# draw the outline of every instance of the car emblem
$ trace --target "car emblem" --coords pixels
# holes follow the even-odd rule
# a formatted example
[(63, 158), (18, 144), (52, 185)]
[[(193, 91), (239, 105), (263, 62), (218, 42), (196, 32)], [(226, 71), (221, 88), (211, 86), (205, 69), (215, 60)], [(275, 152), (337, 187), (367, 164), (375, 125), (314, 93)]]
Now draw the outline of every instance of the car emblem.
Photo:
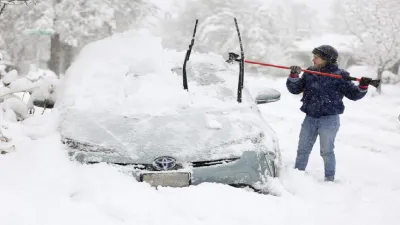
[(176, 159), (172, 158), (174, 157), (164, 156), (162, 156), (155, 159), (152, 164), (155, 169), (159, 171), (163, 171), (172, 170), (176, 165)]

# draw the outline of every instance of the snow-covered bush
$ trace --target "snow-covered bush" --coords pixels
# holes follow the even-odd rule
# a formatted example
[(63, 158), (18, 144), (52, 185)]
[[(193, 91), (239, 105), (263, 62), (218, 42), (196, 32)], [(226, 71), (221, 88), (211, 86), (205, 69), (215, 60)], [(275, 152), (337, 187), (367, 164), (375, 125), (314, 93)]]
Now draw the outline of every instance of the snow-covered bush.
[(37, 87), (33, 90), (27, 103), (28, 110), (34, 112), (34, 106), (45, 108), (52, 108), (54, 105), (56, 101), (57, 95), (57, 89), (59, 85), (60, 81), (58, 78), (49, 76), (51, 77), (46, 77), (37, 82)]
[(29, 117), (28, 110), (26, 104), (16, 95), (13, 93), (21, 91), (18, 89), (25, 89), (22, 87), (18, 87), (12, 82), (19, 80), (18, 73), (16, 70), (12, 70), (7, 73), (4, 76), (1, 80), (0, 95), (0, 110), (2, 114), (2, 120), (6, 120), (8, 121), (15, 122), (23, 120)]
[(20, 121), (25, 119), (29, 117), (30, 116), (28, 113), (28, 108), (25, 102), (23, 102), (20, 98), (15, 95), (10, 95), (5, 98), (1, 104), (0, 102), (0, 106), (3, 111), (8, 116), (7, 120), (14, 122)]
[[(40, 76), (20, 77), (15, 69), (6, 74), (0, 83), (0, 108), (4, 120), (13, 122), (22, 121), (29, 117), (35, 112), (35, 107), (52, 108), (56, 101), (56, 90), (59, 84), (59, 80), (55, 75), (47, 73), (40, 73)], [(24, 95), (29, 95), (29, 99), (27, 102), (23, 100)], [(22, 98), (15, 94), (23, 92)], [(33, 72), (39, 71), (37, 70)]]
[(12, 82), (17, 79), (18, 79), (18, 72), (15, 70), (11, 70), (10, 72), (6, 73), (2, 79), (2, 82), (4, 86), (7, 86)]
[[(12, 137), (7, 132), (7, 128), (10, 123), (22, 122), (33, 116), (35, 107), (52, 108), (56, 101), (56, 91), (59, 84), (59, 79), (54, 74), (46, 73), (46, 70), (36, 70), (29, 74), (31, 76), (20, 77), (15, 69), (4, 74), (4, 76), (0, 81), (0, 154), (4, 154), (14, 150), (15, 148)], [(23, 100), (25, 95), (30, 96), (27, 102)], [(23, 93), (21, 98), (20, 93)]]

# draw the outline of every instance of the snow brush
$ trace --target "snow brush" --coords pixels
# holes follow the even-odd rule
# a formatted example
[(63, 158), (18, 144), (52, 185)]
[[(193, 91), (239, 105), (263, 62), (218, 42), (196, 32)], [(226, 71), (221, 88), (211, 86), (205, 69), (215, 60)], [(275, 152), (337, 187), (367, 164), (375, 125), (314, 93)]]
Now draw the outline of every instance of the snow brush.
[[(314, 71), (303, 69), (300, 70), (311, 74), (315, 74), (320, 75), (331, 77), (339, 79), (343, 79), (355, 81), (360, 81), (361, 79), (362, 78), (357, 78), (349, 76), (350, 77), (344, 77), (340, 75), (327, 73), (322, 72)], [(273, 67), (284, 69), (290, 69), (290, 67), (277, 65), (264, 63), (247, 60), (244, 60), (245, 63), (258, 65), (262, 66)], [(229, 54), (229, 58), (226, 62), (230, 63), (235, 62), (235, 61), (240, 62), (240, 59), (238, 59), (239, 55), (235, 53), (230, 52)], [(371, 80), (369, 84), (377, 88), (379, 87), (381, 81), (379, 80)]]

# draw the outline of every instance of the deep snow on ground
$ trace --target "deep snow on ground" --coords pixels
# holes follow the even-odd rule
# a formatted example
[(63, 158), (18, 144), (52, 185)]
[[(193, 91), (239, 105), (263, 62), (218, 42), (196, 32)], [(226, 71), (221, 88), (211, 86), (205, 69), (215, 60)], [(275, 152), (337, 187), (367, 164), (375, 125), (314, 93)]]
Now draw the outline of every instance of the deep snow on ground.
[[(281, 101), (261, 107), (264, 116), (275, 130), (280, 138), (280, 145), (284, 162), (287, 168), (286, 172), (282, 175), (281, 180), (286, 190), (296, 196), (319, 205), (323, 211), (328, 212), (327, 223), (331, 220), (345, 224), (371, 224), (375, 223), (388, 224), (399, 224), (400, 218), (395, 209), (400, 205), (400, 167), (398, 163), (400, 156), (400, 122), (397, 118), (400, 113), (400, 86), (387, 85), (383, 87), (383, 95), (377, 95), (375, 87), (369, 87), (369, 92), (366, 97), (358, 101), (344, 100), (346, 108), (344, 113), (341, 117), (341, 127), (337, 136), (335, 147), (337, 162), (337, 182), (332, 184), (323, 183), (323, 161), (319, 154), (319, 145), (318, 138), (310, 158), (309, 165), (305, 173), (293, 170), (294, 163), (300, 126), (305, 115), (299, 109), (301, 105), (299, 96), (289, 94), (286, 89), (285, 82), (280, 79), (276, 80), (261, 79), (254, 79), (251, 83), (261, 89), (263, 84), (274, 87), (283, 93)], [(360, 77), (356, 70), (352, 76)], [(310, 215), (319, 215), (315, 211)]]
[[(372, 87), (368, 96), (357, 102), (345, 101), (347, 108), (341, 120), (342, 125), (338, 135), (336, 144), (337, 166), (337, 183), (323, 183), (323, 166), (318, 147), (318, 140), (311, 155), (309, 166), (306, 173), (292, 169), (294, 162), (299, 130), (304, 114), (297, 110), (300, 106), (299, 97), (288, 93), (285, 88), (285, 79), (270, 79), (265, 75), (258, 77), (248, 75), (246, 86), (254, 92), (268, 86), (276, 88), (282, 92), (281, 101), (260, 106), (262, 113), (278, 134), (285, 168), (279, 181), (275, 181), (274, 187), (281, 196), (262, 195), (220, 184), (204, 184), (181, 189), (167, 188), (155, 189), (144, 183), (139, 183), (127, 175), (120, 174), (115, 167), (103, 164), (85, 166), (69, 161), (56, 133), (57, 115), (55, 111), (27, 119), (22, 125), (10, 124), (8, 131), (12, 133), (17, 148), (15, 152), (0, 156), (0, 224), (14, 225), (39, 224), (75, 224), (218, 224), (399, 224), (400, 218), (397, 209), (400, 205), (400, 167), (397, 163), (400, 159), (400, 123), (396, 120), (400, 110), (400, 86), (384, 86), (384, 95), (374, 96)], [(29, 139), (27, 135), (33, 136), (35, 140)]]

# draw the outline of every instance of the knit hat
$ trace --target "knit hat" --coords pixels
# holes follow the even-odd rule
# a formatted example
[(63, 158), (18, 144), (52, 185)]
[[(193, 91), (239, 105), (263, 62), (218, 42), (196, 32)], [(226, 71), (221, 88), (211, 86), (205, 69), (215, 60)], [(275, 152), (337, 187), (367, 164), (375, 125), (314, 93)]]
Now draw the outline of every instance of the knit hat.
[(332, 63), (336, 63), (337, 62), (338, 54), (337, 50), (331, 46), (329, 45), (322, 45), (316, 48), (311, 52), (316, 55), (317, 55), (328, 62)]

